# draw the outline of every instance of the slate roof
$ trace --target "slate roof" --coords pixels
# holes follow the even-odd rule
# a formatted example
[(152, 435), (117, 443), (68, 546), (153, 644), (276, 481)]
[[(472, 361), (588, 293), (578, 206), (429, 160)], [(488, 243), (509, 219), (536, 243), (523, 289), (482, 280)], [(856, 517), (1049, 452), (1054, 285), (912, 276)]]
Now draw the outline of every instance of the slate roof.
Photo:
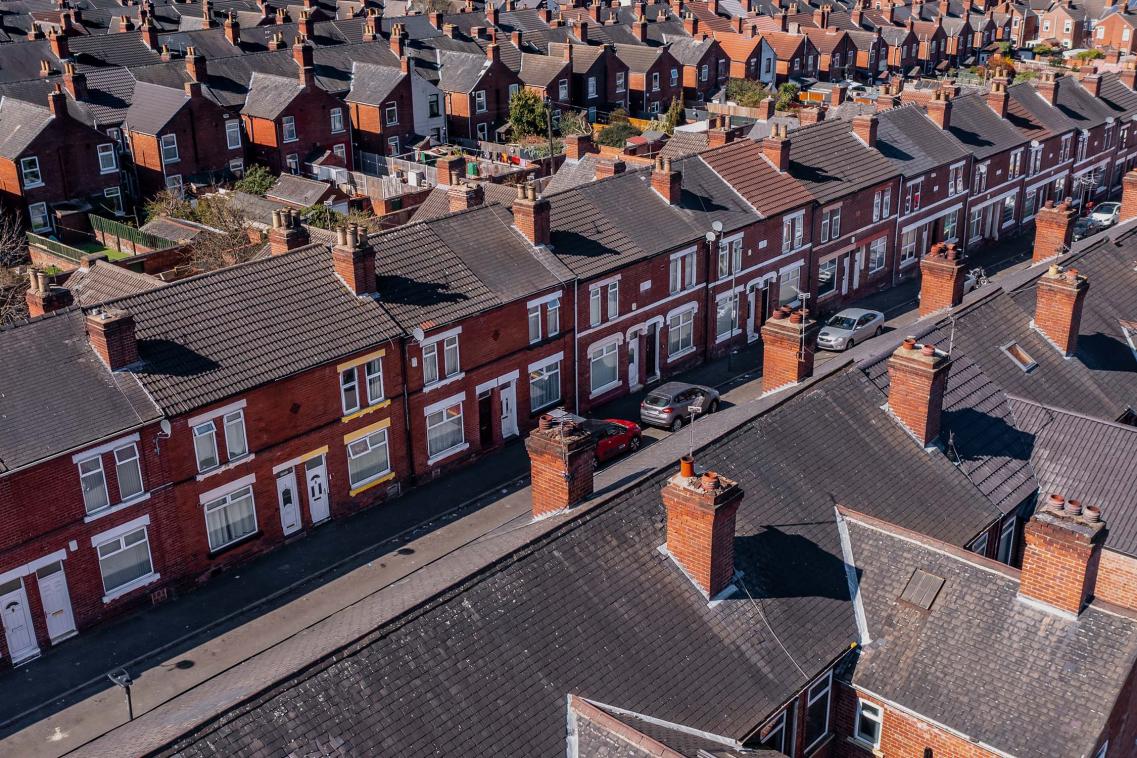
[(254, 72), (241, 113), (255, 117), (273, 120), (303, 92), (304, 87), (296, 77), (291, 78)]
[[(586, 74), (601, 56), (605, 55), (607, 48), (603, 46), (594, 46), (577, 44), (572, 46), (572, 69), (574, 74)], [(547, 47), (548, 57), (563, 58), (566, 43), (558, 42), (548, 42)]]
[(65, 286), (71, 292), (75, 303), (84, 306), (90, 306), (111, 300), (161, 287), (165, 284), (158, 278), (105, 262), (97, 262), (88, 269), (78, 268), (67, 280)]
[(53, 118), (48, 108), (4, 96), (0, 101), (0, 156), (10, 159), (17, 159), (47, 127)]
[(1076, 124), (1060, 110), (1054, 107), (1041, 96), (1035, 88), (1028, 83), (1020, 83), (1008, 87), (1008, 121), (1017, 128), (1029, 139), (1043, 140), (1051, 136), (1077, 128)]
[[(561, 58), (555, 58), (545, 55), (522, 53), (519, 75), (523, 83), (534, 86), (545, 87), (552, 87), (565, 69), (567, 62)], [(552, 97), (557, 97), (555, 91)]]
[(77, 309), (69, 309), (0, 331), (0, 411), (0, 474), (125, 432), (160, 417), (160, 413), (131, 373), (109, 371), (89, 346), (83, 313)]
[[(616, 55), (632, 72), (645, 73), (652, 67), (665, 52), (663, 48), (640, 45), (620, 44), (614, 44), (614, 51)], [(590, 35), (593, 30), (590, 25)]]
[(306, 208), (314, 205), (325, 197), (332, 188), (330, 183), (291, 174), (281, 174), (273, 185), (265, 194), (265, 198), (270, 201), (277, 201)]
[(349, 102), (378, 106), (382, 105), (406, 75), (398, 68), (357, 63), (353, 65), (351, 89), (345, 99)]
[(658, 156), (660, 157), (676, 159), (701, 152), (708, 148), (708, 139), (706, 131), (697, 131), (682, 129), (676, 129), (668, 140), (659, 151)]
[[(1019, 572), (952, 547), (850, 514), (845, 520), (850, 547), (845, 560), (856, 566), (869, 636), (852, 677), (853, 684), (983, 744), (1015, 756), (1090, 756), (1137, 656), (1137, 622), (1131, 613), (1111, 612), (1093, 604), (1073, 621), (1018, 599)], [(946, 580), (928, 611), (897, 600), (916, 569)], [(1069, 703), (1079, 703), (1077, 718), (1070, 718)], [(1022, 728), (1025, 723), (1048, 724), (1052, 728)]]
[(1054, 106), (1076, 124), (1078, 128), (1089, 129), (1104, 123), (1107, 118), (1115, 115), (1111, 108), (1100, 101), (1088, 91), (1073, 77), (1063, 76), (1056, 79), (1057, 90)]
[(167, 414), (182, 413), (381, 343), (403, 333), (375, 301), (354, 296), (334, 274), (330, 250), (317, 244), (284, 254), (173, 282), (159, 289), (112, 302), (134, 314), (142, 364), (133, 373)]
[(561, 165), (545, 187), (545, 194), (551, 194), (570, 189), (594, 181), (597, 166), (603, 160), (598, 154), (587, 154), (578, 159), (567, 159)]
[(438, 85), (441, 89), (452, 92), (462, 92), (467, 93), (473, 90), (481, 80), (485, 69), (489, 66), (489, 61), (485, 56), (475, 55), (467, 53), (438, 51), (437, 58), (440, 74)]
[(672, 56), (681, 64), (687, 66), (697, 66), (717, 43), (710, 37), (698, 40), (688, 37), (668, 38), (668, 49)]
[(126, 122), (131, 130), (150, 135), (157, 135), (189, 100), (184, 90), (171, 88), (138, 81), (134, 88), (131, 105), (126, 114)]
[(953, 99), (948, 131), (974, 155), (976, 160), (982, 160), (997, 153), (1024, 145), (1028, 141), (1009, 121), (999, 118), (979, 94), (966, 94)]
[(1101, 83), (1099, 95), (1099, 99), (1120, 115), (1127, 117), (1137, 113), (1137, 93), (1122, 83), (1116, 73), (1106, 73), (1101, 75)]
[(904, 176), (910, 178), (919, 176), (937, 167), (967, 158), (968, 153), (950, 133), (942, 130), (919, 109), (913, 106), (902, 106), (882, 112), (878, 116), (877, 150)]
[(851, 121), (835, 120), (798, 128), (790, 133), (790, 160), (789, 173), (807, 187), (818, 203), (824, 204), (837, 198), (882, 182), (898, 173), (891, 163), (878, 152), (865, 145), (852, 131)]
[[(745, 756), (753, 758), (773, 758), (784, 755), (777, 751), (762, 749), (738, 749), (732, 742), (713, 739), (711, 735), (688, 732), (682, 725), (661, 725), (657, 720), (602, 704), (591, 704), (605, 715), (645, 736), (687, 758), (704, 758), (709, 755), (718, 758), (731, 758)], [(603, 732), (606, 725), (594, 722), (593, 727)], [(595, 753), (581, 751), (590, 758), (602, 758)], [(577, 714), (578, 728), (580, 719), (586, 718), (585, 714)], [(622, 753), (614, 752), (610, 754), (614, 758)]]
[[(425, 221), (447, 215), (451, 213), (448, 196), (448, 187), (442, 186), (436, 186), (431, 190), (426, 199), (415, 211), (409, 222)], [(510, 208), (516, 196), (516, 189), (510, 185), (502, 185), (489, 182), (484, 182), (480, 185), (484, 194), (484, 205), (496, 203), (506, 208)]]

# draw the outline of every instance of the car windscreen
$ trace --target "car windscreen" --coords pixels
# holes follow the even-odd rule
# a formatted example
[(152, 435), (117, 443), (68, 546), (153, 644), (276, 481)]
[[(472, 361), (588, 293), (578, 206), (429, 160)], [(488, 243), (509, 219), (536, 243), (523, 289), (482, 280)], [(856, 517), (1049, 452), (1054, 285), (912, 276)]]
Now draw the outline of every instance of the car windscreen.
[(836, 329), (849, 330), (853, 329), (855, 325), (855, 320), (846, 316), (836, 315), (830, 319), (827, 325)]
[(668, 396), (657, 393), (652, 393), (647, 396), (644, 401), (644, 404), (651, 407), (666, 407), (671, 401)]

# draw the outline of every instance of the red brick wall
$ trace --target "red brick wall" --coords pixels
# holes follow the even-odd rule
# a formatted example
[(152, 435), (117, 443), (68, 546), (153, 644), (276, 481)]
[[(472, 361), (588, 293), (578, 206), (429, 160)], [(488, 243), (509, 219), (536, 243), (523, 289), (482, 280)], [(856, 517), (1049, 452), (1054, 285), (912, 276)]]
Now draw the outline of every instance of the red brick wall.
[[(129, 132), (130, 142), (141, 190), (145, 196), (165, 190), (165, 175), (181, 175), (184, 182), (193, 174), (225, 171), (230, 160), (244, 157), (244, 135), (242, 135), (242, 147), (232, 150), (228, 148), (225, 127), (224, 111), (214, 102), (204, 97), (196, 97), (162, 129), (162, 134), (174, 134), (177, 139), (179, 161), (166, 165), (164, 173), (158, 136), (145, 135), (138, 132)], [(232, 118), (239, 118), (235, 113)]]
[[(508, 119), (509, 99), (509, 85), (520, 84), (520, 78), (500, 62), (496, 62), (483, 74), (482, 78), (470, 93), (452, 92), (445, 92), (448, 133), (452, 136), (477, 140), (477, 124), (482, 123), (487, 124), (488, 134), (492, 138), (494, 128), (502, 124)], [(484, 90), (486, 94), (486, 111), (482, 113), (475, 113), (474, 91)]]
[[(287, 171), (286, 157), (292, 153), (298, 156), (303, 171), (304, 162), (337, 144), (345, 145), (345, 158), (348, 168), (352, 168), (352, 140), (349, 109), (343, 101), (313, 86), (309, 91), (300, 95), (272, 121), (244, 116), (246, 128), (253, 160), (267, 166), (276, 173)], [(282, 122), (285, 116), (294, 116), (298, 140), (287, 143), (283, 142)], [(342, 108), (345, 130), (336, 134), (331, 131), (330, 113), (333, 108)]]
[(1100, 560), (1094, 594), (1097, 598), (1137, 610), (1137, 559), (1111, 550), (1103, 550)]
[[(378, 106), (355, 103), (348, 103), (356, 146), (359, 150), (384, 155), (388, 153), (387, 140), (391, 137), (399, 137), (400, 149), (405, 151), (409, 145), (409, 138), (414, 132), (414, 118), (412, 102), (412, 81), (409, 76), (403, 78), (382, 105)], [(387, 103), (396, 102), (398, 123), (394, 125), (385, 125), (384, 114)]]

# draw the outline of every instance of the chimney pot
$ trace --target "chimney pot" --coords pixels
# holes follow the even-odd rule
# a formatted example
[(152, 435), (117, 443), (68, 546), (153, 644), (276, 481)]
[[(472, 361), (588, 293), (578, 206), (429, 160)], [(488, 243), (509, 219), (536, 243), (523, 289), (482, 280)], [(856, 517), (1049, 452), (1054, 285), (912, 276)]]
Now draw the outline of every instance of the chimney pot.
[(680, 463), (680, 470), (669, 479), (661, 494), (666, 514), (666, 546), (668, 552), (706, 598), (713, 599), (729, 587), (734, 577), (734, 547), (736, 514), (744, 494), (737, 483), (708, 471), (700, 479), (693, 476), (693, 463), (689, 459)]
[(670, 205), (676, 205), (680, 202), (682, 189), (682, 173), (672, 169), (671, 159), (658, 159), (651, 175), (651, 185), (664, 199)]
[(571, 423), (554, 424), (552, 419), (546, 415), (541, 418), (538, 428), (530, 433), (526, 440), (526, 448), (529, 454), (531, 470), (532, 512), (535, 519), (558, 513), (587, 499), (593, 492), (593, 452), (597, 442), (591, 433)]
[(937, 243), (920, 262), (921, 280), (919, 314), (921, 318), (930, 314), (954, 307), (963, 301), (965, 277), (963, 264), (954, 245), (950, 248), (942, 243)]
[(515, 227), (535, 246), (549, 245), (550, 240), (550, 205), (548, 200), (537, 197), (535, 188), (531, 183), (527, 188), (523, 185), (519, 185), (519, 196), (514, 202), (512, 209)]
[(376, 254), (375, 248), (365, 240), (358, 239), (358, 228), (353, 226), (349, 229), (340, 228), (337, 232), (337, 243), (332, 249), (333, 264), (335, 272), (353, 293), (359, 296), (373, 296), (377, 291), (375, 264)]
[(1038, 210), (1035, 220), (1035, 236), (1032, 255), (1032, 263), (1039, 263), (1050, 259), (1070, 250), (1073, 239), (1073, 228), (1078, 214), (1069, 199), (1065, 199), (1061, 204), (1055, 205), (1051, 199)]
[(946, 383), (951, 364), (950, 356), (935, 350), (931, 345), (917, 346), (915, 338), (909, 337), (893, 354), (887, 363), (890, 382), (888, 394), (888, 407), (903, 427), (913, 434), (921, 445), (926, 447), (939, 436)]
[(790, 144), (785, 126), (776, 123), (771, 126), (770, 134), (762, 141), (763, 153), (780, 173), (787, 172), (789, 165)]

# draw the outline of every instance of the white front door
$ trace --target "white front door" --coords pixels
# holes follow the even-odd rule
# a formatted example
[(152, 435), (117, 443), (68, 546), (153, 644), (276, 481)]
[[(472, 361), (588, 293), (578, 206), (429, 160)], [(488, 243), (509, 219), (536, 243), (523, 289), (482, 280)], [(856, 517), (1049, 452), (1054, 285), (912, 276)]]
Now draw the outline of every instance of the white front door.
[(72, 608), (62, 561), (57, 561), (36, 571), (49, 639), (55, 643), (74, 634), (76, 630)]
[(0, 617), (2, 621), (11, 662), (15, 664), (35, 656), (39, 653), (25, 591), (22, 580), (19, 578), (0, 586)]
[(755, 327), (756, 325), (755, 318), (757, 307), (757, 287), (752, 285), (747, 291), (747, 309), (746, 330), (748, 342), (754, 340), (757, 336)]
[(860, 274), (861, 270), (864, 265), (864, 257), (865, 249), (862, 247), (855, 250), (853, 274), (853, 290), (855, 291), (859, 288), (860, 280)]
[(300, 529), (302, 525), (295, 471), (291, 468), (279, 474), (276, 480), (281, 521), (284, 535), (288, 535)]
[(639, 334), (629, 337), (628, 346), (628, 373), (629, 387), (633, 390), (641, 386), (640, 377), (639, 352)]
[(504, 439), (519, 434), (517, 419), (515, 382), (511, 381), (500, 386), (501, 414), (501, 431)]
[(843, 270), (842, 275), (841, 292), (842, 296), (848, 294), (850, 279), (850, 268), (851, 256), (847, 254), (841, 256), (841, 265)]
[(310, 514), (313, 523), (320, 523), (330, 517), (330, 512), (325, 461), (322, 455), (305, 462), (305, 468)]

